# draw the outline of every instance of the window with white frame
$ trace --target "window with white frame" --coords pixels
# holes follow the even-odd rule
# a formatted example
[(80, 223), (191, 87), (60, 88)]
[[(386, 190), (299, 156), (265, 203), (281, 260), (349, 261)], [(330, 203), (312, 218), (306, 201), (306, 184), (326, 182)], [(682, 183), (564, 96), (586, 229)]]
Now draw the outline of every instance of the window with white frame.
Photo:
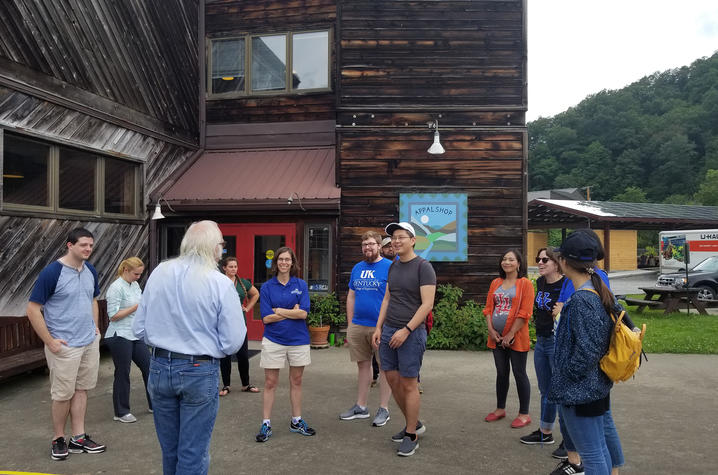
[(2, 210), (66, 216), (127, 218), (139, 219), (141, 207), (140, 182), (141, 164), (133, 162), (11, 133), (0, 131), (2, 150)]
[(330, 56), (330, 33), (327, 29), (323, 31), (275, 33), (263, 35), (255, 34), (232, 38), (218, 38), (209, 40), (208, 70), (209, 76), (207, 85), (209, 96), (214, 98), (233, 97), (246, 95), (288, 94), (330, 90), (329, 60)]

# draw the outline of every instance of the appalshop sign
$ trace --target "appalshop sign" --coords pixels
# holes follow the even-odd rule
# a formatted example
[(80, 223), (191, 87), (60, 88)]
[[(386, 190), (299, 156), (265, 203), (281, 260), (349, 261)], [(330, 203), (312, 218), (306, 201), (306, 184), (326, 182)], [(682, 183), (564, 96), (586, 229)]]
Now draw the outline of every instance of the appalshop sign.
[(418, 255), (431, 261), (467, 261), (467, 194), (400, 194), (400, 221), (410, 222), (414, 227), (417, 233), (415, 250)]

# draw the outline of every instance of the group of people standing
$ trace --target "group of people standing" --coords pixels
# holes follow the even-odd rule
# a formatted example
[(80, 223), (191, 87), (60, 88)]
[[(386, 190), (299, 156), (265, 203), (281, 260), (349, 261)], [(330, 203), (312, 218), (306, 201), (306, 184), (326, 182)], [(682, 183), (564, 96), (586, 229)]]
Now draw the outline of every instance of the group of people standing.
[[(289, 366), (291, 416), (289, 431), (310, 437), (317, 433), (301, 416), (302, 374), (311, 361), (308, 330), (305, 322), (309, 309), (309, 292), (291, 247), (277, 249), (270, 268), (274, 276), (257, 290), (250, 281), (237, 276), (237, 258), (225, 258), (218, 273), (216, 269), (225, 245), (218, 225), (210, 220), (191, 224), (181, 242), (180, 257), (161, 263), (150, 275), (143, 294), (138, 284), (145, 265), (136, 256), (122, 261), (107, 292), (109, 324), (105, 337), (115, 365), (113, 392), (114, 419), (121, 422), (136, 422), (129, 405), (129, 374), (132, 361), (140, 368), (162, 453), (164, 474), (208, 473), (209, 445), (221, 395), (230, 393), (231, 355), (237, 356), (243, 392), (260, 392), (249, 380), (245, 314), (259, 301), (264, 327), (260, 365), (264, 369), (263, 414), (257, 442), (267, 442), (272, 435), (271, 416), (280, 369)], [(484, 312), (496, 369), (497, 408), (484, 418), (489, 423), (505, 418), (510, 372), (514, 374), (519, 396), (519, 410), (510, 427), (521, 428), (532, 423), (529, 413), (530, 385), (526, 370), (529, 341), (528, 322), (534, 315), (537, 338), (534, 360), (541, 398), (540, 428), (520, 440), (527, 444), (552, 444), (555, 419), (558, 413), (566, 454), (559, 448), (553, 455), (564, 459), (552, 474), (609, 474), (623, 464), (623, 454), (610, 410), (611, 382), (598, 366), (608, 347), (612, 324), (610, 313), (614, 300), (606, 275), (595, 266), (604, 255), (599, 239), (589, 230), (571, 233), (556, 254), (544, 247), (536, 257), (540, 275), (535, 293), (520, 251), (510, 249), (500, 258), (499, 277), (491, 283)], [(416, 233), (409, 222), (387, 224), (387, 238), (370, 230), (361, 239), (362, 260), (352, 270), (346, 302), (350, 359), (358, 364), (356, 404), (338, 416), (342, 420), (369, 419), (368, 394), (372, 379), (372, 361), (377, 354), (381, 397), (372, 425), (380, 428), (390, 419), (389, 400), (392, 395), (404, 418), (404, 428), (392, 437), (400, 456), (413, 456), (426, 427), (419, 418), (420, 402), (418, 379), (426, 344), (426, 319), (434, 304), (437, 277), (430, 263), (415, 254)], [(28, 305), (28, 317), (43, 342), (50, 372), (53, 428), (52, 459), (63, 460), (70, 453), (100, 453), (106, 447), (90, 438), (83, 427), (88, 391), (95, 386), (99, 364), (99, 277), (88, 261), (95, 242), (91, 232), (79, 227), (68, 236), (67, 253), (40, 273)], [(68, 415), (71, 419), (72, 438), (66, 442), (64, 432)], [(220, 368), (224, 386), (218, 391)]]
[(488, 345), (492, 350), (497, 372), (496, 383), (497, 407), (485, 417), (486, 422), (494, 422), (504, 418), (509, 384), (509, 372), (513, 370), (519, 398), (519, 412), (511, 424), (512, 428), (523, 428), (532, 422), (529, 415), (530, 385), (526, 369), (529, 346), (528, 322), (533, 313), (536, 332), (534, 363), (541, 399), (541, 415), (538, 430), (519, 438), (523, 444), (554, 444), (553, 429), (558, 413), (563, 442), (551, 455), (561, 461), (551, 475), (592, 474), (615, 475), (624, 462), (620, 441), (610, 410), (610, 390), (613, 382), (600, 370), (600, 360), (607, 352), (613, 325), (610, 313), (615, 303), (606, 274), (597, 267), (597, 261), (604, 259), (604, 250), (597, 235), (587, 228), (570, 233), (556, 253), (548, 248), (539, 249), (536, 259), (540, 276), (536, 282), (536, 291), (526, 275), (526, 265), (520, 252), (512, 249), (504, 253), (499, 264), (499, 277), (491, 283), (484, 311), (489, 332)]

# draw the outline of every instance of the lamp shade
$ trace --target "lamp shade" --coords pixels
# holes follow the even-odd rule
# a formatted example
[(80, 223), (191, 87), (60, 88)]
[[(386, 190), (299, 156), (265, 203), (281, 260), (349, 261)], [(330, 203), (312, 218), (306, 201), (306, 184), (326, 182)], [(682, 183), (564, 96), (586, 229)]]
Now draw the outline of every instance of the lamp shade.
[(157, 203), (153, 214), (151, 218), (152, 220), (156, 220), (163, 219), (166, 217), (162, 214), (160, 203)]
[(427, 151), (428, 153), (433, 154), (441, 154), (445, 153), (445, 150), (441, 144), (438, 130), (435, 130), (434, 135), (434, 139), (433, 143)]

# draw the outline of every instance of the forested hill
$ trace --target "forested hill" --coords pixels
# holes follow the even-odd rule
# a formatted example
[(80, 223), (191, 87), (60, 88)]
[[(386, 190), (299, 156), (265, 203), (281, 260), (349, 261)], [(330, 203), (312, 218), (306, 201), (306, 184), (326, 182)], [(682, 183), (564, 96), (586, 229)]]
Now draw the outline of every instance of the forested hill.
[(605, 90), (588, 97), (575, 107), (553, 117), (538, 119), (528, 124), (529, 144), (529, 190), (590, 186), (591, 199), (662, 203), (718, 205), (718, 52), (711, 57), (697, 60), (689, 66), (650, 75), (620, 90)]

